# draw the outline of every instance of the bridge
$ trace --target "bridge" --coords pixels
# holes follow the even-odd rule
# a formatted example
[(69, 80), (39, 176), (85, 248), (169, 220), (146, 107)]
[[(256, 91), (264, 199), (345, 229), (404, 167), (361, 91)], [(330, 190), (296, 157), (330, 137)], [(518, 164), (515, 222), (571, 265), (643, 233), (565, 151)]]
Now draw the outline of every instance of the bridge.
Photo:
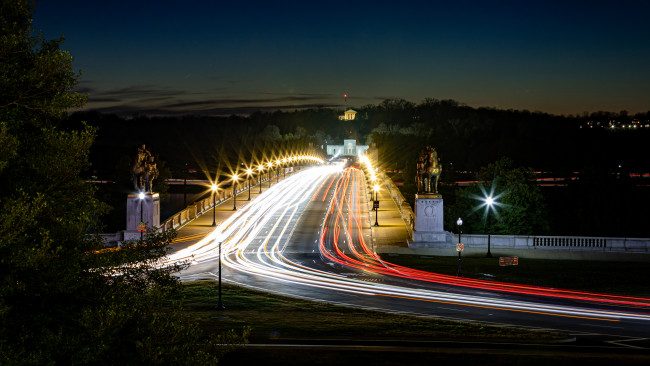
[[(456, 255), (451, 246), (457, 239), (453, 233), (447, 233), (449, 240), (438, 247), (420, 248), (408, 247), (413, 234), (409, 221), (412, 212), (395, 186), (384, 174), (377, 172), (369, 158), (361, 168), (320, 164), (281, 175), (269, 176), (266, 182), (258, 179), (257, 185), (235, 190), (233, 195), (214, 196), (195, 203), (160, 225), (162, 229), (173, 227), (179, 230), (166, 263), (188, 261), (192, 264), (178, 275), (183, 281), (222, 278), (228, 282), (273, 293), (352, 306), (458, 320), (579, 332), (590, 330), (616, 329), (604, 334), (628, 340), (650, 337), (650, 299), (510, 284), (444, 275), (401, 267), (382, 258), (379, 253), (433, 253)], [(580, 251), (603, 252), (605, 248), (613, 248), (613, 241), (607, 238), (517, 237), (495, 237), (494, 255), (516, 249), (531, 252), (571, 252)], [(485, 247), (483, 236), (472, 236), (464, 239), (471, 250), (483, 251)], [(369, 199), (371, 183), (381, 186), (377, 193), (380, 208), (375, 212)], [(618, 247), (624, 255), (648, 255), (639, 251), (642, 245)], [(233, 210), (235, 199), (239, 206)]]

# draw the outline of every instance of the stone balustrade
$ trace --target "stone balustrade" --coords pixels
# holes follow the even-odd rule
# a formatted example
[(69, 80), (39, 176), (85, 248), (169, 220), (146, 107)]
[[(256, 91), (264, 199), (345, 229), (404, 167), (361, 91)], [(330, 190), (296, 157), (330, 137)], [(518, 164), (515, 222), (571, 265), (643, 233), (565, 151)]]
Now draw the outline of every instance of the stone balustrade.
[[(599, 237), (561, 236), (527, 236), (505, 235), (491, 235), (491, 248), (496, 249), (541, 250), (576, 250), (591, 251), (614, 252), (634, 252), (645, 253), (650, 252), (650, 238), (633, 238)], [(487, 248), (487, 235), (472, 235), (462, 234), (461, 239), (466, 248)], [(458, 234), (449, 234), (449, 240), (442, 246), (451, 247), (458, 242)]]
[(415, 215), (410, 205), (401, 192), (390, 178), (384, 174), (383, 179), (383, 183), (386, 189), (389, 193), (391, 197), (394, 201), (399, 210), (401, 218), (404, 220), (409, 236), (409, 240), (413, 240), (413, 224), (415, 217)]
[[(206, 198), (195, 202), (189, 205), (189, 206), (173, 215), (160, 224), (159, 230), (165, 231), (173, 228), (177, 228), (189, 222), (211, 209), (215, 204), (219, 204), (224, 201), (232, 198), (232, 190), (222, 190), (217, 193), (216, 198), (213, 199), (213, 195), (211, 194)], [(239, 194), (248, 190), (248, 185), (247, 185), (236, 190), (237, 194)], [(257, 186), (257, 184), (251, 184), (251, 189)], [(263, 179), (262, 184), (268, 181), (268, 179)]]

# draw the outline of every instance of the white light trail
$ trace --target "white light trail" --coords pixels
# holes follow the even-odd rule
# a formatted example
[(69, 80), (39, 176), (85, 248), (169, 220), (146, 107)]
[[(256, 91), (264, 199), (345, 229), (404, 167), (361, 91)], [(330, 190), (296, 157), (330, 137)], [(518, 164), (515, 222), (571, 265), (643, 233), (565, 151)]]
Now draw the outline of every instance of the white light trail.
[[(353, 215), (345, 223), (344, 210), (351, 211), (358, 210), (359, 179), (348, 176), (335, 165), (326, 165), (303, 170), (280, 182), (234, 214), (198, 243), (170, 255), (166, 259), (165, 264), (188, 260), (195, 264), (218, 260), (218, 244), (222, 242), (222, 263), (234, 270), (281, 282), (355, 294), (448, 304), (559, 316), (605, 320), (650, 320), (647, 310), (631, 309), (627, 311), (547, 304), (540, 302), (513, 300), (494, 295), (469, 295), (363, 281), (340, 274), (308, 267), (292, 261), (283, 255), (293, 230), (298, 222), (303, 211), (315, 195), (320, 196), (321, 187), (333, 188), (335, 197), (326, 212), (336, 214), (336, 219), (343, 228), (344, 237), (355, 253), (350, 228), (356, 224), (361, 237), (361, 220)], [(331, 251), (322, 251), (326, 230), (324, 225), (319, 235), (321, 243), (313, 247), (326, 256), (333, 255)], [(337, 184), (324, 184), (334, 176), (339, 176)], [(343, 178), (356, 183), (356, 188), (350, 188)], [(370, 259), (382, 265), (378, 256)]]

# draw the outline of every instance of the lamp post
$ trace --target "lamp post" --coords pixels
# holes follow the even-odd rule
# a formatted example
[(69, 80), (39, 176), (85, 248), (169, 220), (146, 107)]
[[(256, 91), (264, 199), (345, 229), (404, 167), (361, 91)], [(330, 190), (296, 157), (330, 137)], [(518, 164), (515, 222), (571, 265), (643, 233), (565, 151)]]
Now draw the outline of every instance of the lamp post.
[(375, 227), (379, 226), (378, 223), (378, 212), (379, 202), (378, 197), (379, 185), (375, 184), (374, 189), (375, 195), (375, 199), (373, 207), (375, 209), (376, 215), (376, 220), (374, 225)]
[(271, 178), (272, 166), (273, 166), (272, 162), (268, 162), (267, 166), (269, 170), (268, 171), (268, 188), (270, 188), (271, 184)]
[(143, 232), (144, 228), (140, 227), (141, 224), (142, 226), (143, 220), (143, 204), (145, 196), (144, 192), (140, 192), (138, 196), (140, 200), (140, 222), (138, 226), (139, 226), (140, 235), (140, 239), (142, 240), (143, 236)]
[(261, 195), (262, 191), (262, 184), (261, 179), (263, 171), (263, 165), (259, 165), (258, 168), (258, 178), (259, 192)]
[(457, 223), (458, 229), (458, 245), (458, 268), (457, 275), (458, 277), (462, 277), (461, 263), (461, 255), (462, 251), (460, 246), (461, 242), (462, 225), (463, 223), (462, 219), (459, 217), (456, 223)]
[(246, 170), (247, 177), (248, 183), (248, 201), (252, 200), (251, 199), (251, 178), (250, 180), (253, 171), (250, 168)]
[(282, 160), (283, 164), (283, 178), (286, 178), (286, 166), (287, 160), (286, 158)]
[(488, 211), (487, 214), (488, 236), (488, 242), (487, 240), (488, 247), (486, 257), (488, 258), (492, 258), (491, 249), (491, 245), (490, 241), (491, 237), (491, 221), (490, 212), (494, 203), (494, 199), (490, 196), (488, 196), (485, 201), (487, 206)]
[(281, 162), (280, 160), (276, 160), (276, 176), (278, 179), (278, 183), (280, 180), (280, 176), (279, 178), (278, 170), (280, 166)]
[(238, 177), (236, 173), (232, 178), (233, 182), (233, 200), (234, 204), (233, 206), (233, 210), (237, 210), (236, 205), (236, 186), (238, 179)]
[(225, 310), (225, 307), (222, 302), (222, 279), (221, 281), (222, 273), (222, 267), (221, 263), (222, 261), (221, 252), (222, 242), (219, 242), (219, 276), (218, 295), (218, 299), (217, 310)]
[(216, 196), (217, 188), (218, 190), (217, 184), (213, 184), (211, 187), (213, 194), (213, 221), (212, 225), (213, 227), (217, 226), (216, 223)]

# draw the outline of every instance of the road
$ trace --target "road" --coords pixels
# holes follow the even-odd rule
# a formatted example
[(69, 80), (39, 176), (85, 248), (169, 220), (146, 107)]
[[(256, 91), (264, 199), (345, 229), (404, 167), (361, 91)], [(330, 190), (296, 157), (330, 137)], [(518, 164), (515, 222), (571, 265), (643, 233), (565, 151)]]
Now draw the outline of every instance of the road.
[(456, 320), (559, 330), (588, 337), (594, 335), (617, 344), (644, 347), (650, 337), (650, 299), (616, 296), (460, 278), (404, 268), (384, 261), (373, 252), (369, 229), (372, 221), (368, 213), (366, 186), (362, 170), (332, 165), (324, 165), (295, 173), (261, 194), (223, 221), (200, 241), (169, 255), (168, 261), (191, 260), (192, 265), (181, 273), (182, 280), (216, 278), (218, 273), (219, 243), (222, 243), (223, 279), (229, 282), (252, 288), (290, 296), (399, 313), (405, 313)]

